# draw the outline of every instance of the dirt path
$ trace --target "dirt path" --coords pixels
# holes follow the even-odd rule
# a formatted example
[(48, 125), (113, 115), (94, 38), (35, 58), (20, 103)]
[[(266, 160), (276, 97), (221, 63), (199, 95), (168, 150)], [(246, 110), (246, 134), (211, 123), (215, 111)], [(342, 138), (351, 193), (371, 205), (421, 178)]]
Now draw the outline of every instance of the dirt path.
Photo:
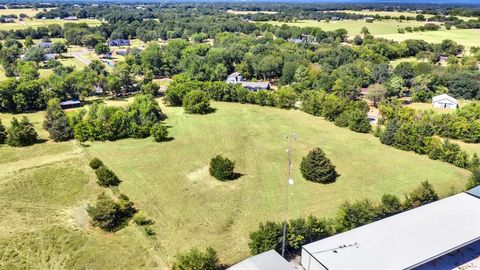
[(78, 59), (80, 61), (87, 65), (89, 65), (91, 62), (92, 61), (84, 57), (83, 56), (83, 55), (89, 53), (87, 50), (80, 50), (82, 51), (77, 51), (72, 53), (74, 57)]
[(60, 162), (71, 159), (78, 158), (82, 153), (82, 148), (77, 148), (76, 150), (59, 154), (48, 155), (42, 156), (10, 162), (0, 164), (0, 176), (4, 176), (10, 173), (18, 171), (25, 169), (43, 166), (49, 164)]

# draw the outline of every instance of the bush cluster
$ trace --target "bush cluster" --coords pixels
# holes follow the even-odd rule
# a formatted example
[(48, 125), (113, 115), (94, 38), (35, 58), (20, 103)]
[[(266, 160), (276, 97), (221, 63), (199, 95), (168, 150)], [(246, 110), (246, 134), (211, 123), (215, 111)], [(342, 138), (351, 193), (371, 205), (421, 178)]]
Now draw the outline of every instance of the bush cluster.
[(103, 162), (98, 158), (97, 159), (96, 157), (92, 159), (89, 164), (90, 167), (95, 170), (102, 166), (104, 166)]
[(160, 142), (165, 141), (168, 139), (168, 131), (166, 126), (162, 125), (159, 123), (155, 123), (152, 127), (150, 131), (150, 135), (153, 137), (156, 142)]
[(0, 141), (2, 141), (2, 136), (4, 142), (5, 140), (7, 144), (11, 146), (18, 147), (28, 146), (33, 144), (37, 142), (38, 135), (33, 126), (25, 116), (19, 121), (14, 117), (11, 122), (11, 124), (6, 133), (6, 139), (5, 136), (5, 131), (4, 133), (5, 128), (0, 124)]
[(235, 163), (227, 158), (222, 157), (221, 155), (218, 155), (211, 159), (209, 169), (210, 175), (221, 181), (232, 180), (235, 176), (234, 170), (235, 166)]
[[(337, 233), (343, 232), (375, 221), (424, 204), (437, 200), (438, 196), (428, 182), (422, 182), (419, 187), (406, 194), (403, 205), (398, 197), (389, 194), (382, 196), (380, 203), (376, 204), (367, 199), (358, 201), (352, 203), (347, 201), (342, 204), (339, 209), (336, 218), (332, 219), (320, 219), (310, 215), (307, 219), (301, 218), (289, 220), (287, 223), (286, 248), (291, 251), (298, 251), (305, 244), (319, 240)], [(284, 223), (280, 222), (271, 222), (260, 223), (258, 230), (250, 234), (249, 248), (253, 255), (261, 253), (273, 249), (280, 251), (282, 243), (283, 227)]]
[(105, 187), (114, 186), (118, 186), (121, 182), (114, 172), (107, 168), (107, 167), (103, 165), (98, 167), (95, 171), (98, 181), (99, 185)]
[(106, 231), (114, 231), (118, 230), (127, 224), (128, 220), (137, 212), (132, 202), (130, 202), (128, 197), (122, 194), (118, 196), (117, 200), (113, 199), (104, 193), (102, 193), (97, 197), (97, 201), (95, 206), (88, 206), (87, 211), (92, 219), (92, 224)]
[(257, 92), (250, 91), (239, 85), (233, 84), (228, 84), (224, 82), (208, 82), (192, 81), (184, 79), (181, 76), (172, 82), (167, 91), (165, 97), (165, 102), (172, 106), (182, 106), (182, 105), (187, 94), (193, 91), (202, 91), (206, 93), (209, 98), (218, 101), (231, 102), (246, 103), (283, 108), (287, 109), (294, 108), (297, 97), (293, 89), (286, 87), (282, 87), (277, 91), (271, 91), (261, 90)]
[(204, 252), (194, 247), (187, 251), (183, 253), (178, 254), (176, 257), (176, 261), (171, 269), (176, 270), (215, 270), (219, 269), (218, 260), (217, 254), (216, 254), (215, 250), (210, 247), (206, 248)]
[(369, 107), (365, 101), (353, 101), (346, 98), (343, 98), (333, 94), (328, 94), (322, 91), (308, 91), (302, 95), (302, 110), (310, 114), (317, 116), (321, 116), (330, 121), (334, 122), (337, 126), (346, 127), (355, 132), (366, 133), (370, 132), (371, 128), (367, 114)]
[(69, 124), (73, 127), (75, 139), (80, 141), (93, 140), (115, 140), (128, 137), (137, 138), (144, 138), (149, 136), (153, 125), (160, 122), (163, 118), (162, 112), (158, 104), (152, 96), (146, 95), (137, 95), (131, 105), (126, 108), (114, 107), (110, 107), (103, 105), (93, 104), (88, 111), (82, 110), (69, 117)]
[(186, 95), (183, 99), (183, 106), (186, 112), (192, 114), (206, 114), (210, 112), (212, 110), (210, 106), (209, 99), (208, 95), (205, 92), (197, 90), (193, 90), (187, 94)]

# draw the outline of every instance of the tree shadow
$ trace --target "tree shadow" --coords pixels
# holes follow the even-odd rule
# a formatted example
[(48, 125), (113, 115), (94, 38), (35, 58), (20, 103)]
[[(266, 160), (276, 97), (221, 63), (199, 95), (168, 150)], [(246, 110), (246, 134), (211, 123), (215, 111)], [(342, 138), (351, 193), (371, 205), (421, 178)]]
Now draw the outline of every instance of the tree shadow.
[(48, 140), (49, 139), (42, 138), (38, 138), (35, 142), (35, 144), (42, 144), (47, 142)]

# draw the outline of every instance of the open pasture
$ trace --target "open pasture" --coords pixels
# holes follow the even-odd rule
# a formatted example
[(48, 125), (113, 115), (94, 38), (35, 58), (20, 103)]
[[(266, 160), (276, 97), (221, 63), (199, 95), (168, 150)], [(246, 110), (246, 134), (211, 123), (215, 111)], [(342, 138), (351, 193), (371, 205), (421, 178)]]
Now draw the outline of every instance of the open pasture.
[(372, 35), (378, 35), (393, 34), (398, 33), (398, 28), (413, 27), (423, 26), (426, 22), (408, 21), (404, 21), (400, 22), (395, 20), (377, 20), (371, 23), (366, 22), (362, 20), (350, 20), (332, 21), (328, 22), (324, 21), (306, 20), (302, 20), (297, 22), (287, 23), (275, 21), (266, 22), (275, 25), (279, 25), (286, 24), (291, 26), (306, 27), (319, 27), (326, 31), (331, 31), (342, 28), (346, 29), (348, 33), (352, 37), (360, 33), (363, 27), (367, 27)]
[[(172, 141), (157, 144), (150, 138), (88, 143), (83, 145), (75, 142), (57, 143), (48, 142), (20, 149), (0, 145), (0, 157), (5, 157), (0, 165), (7, 173), (0, 182), (0, 202), (5, 220), (0, 231), (0, 247), (8, 253), (0, 259), (0, 267), (40, 265), (49, 268), (56, 266), (72, 269), (80, 269), (87, 264), (92, 268), (115, 269), (136, 265), (141, 267), (166, 269), (172, 262), (177, 252), (195, 246), (211, 246), (217, 250), (222, 263), (234, 263), (248, 256), (248, 234), (257, 228), (259, 221), (281, 220), (285, 217), (286, 173), (286, 136), (294, 130), (298, 137), (293, 146), (293, 177), (295, 184), (289, 187), (289, 218), (312, 214), (322, 217), (332, 216), (343, 201), (367, 198), (377, 202), (385, 192), (401, 196), (427, 179), (441, 195), (445, 196), (462, 189), (470, 172), (445, 163), (383, 145), (372, 134), (359, 134), (299, 111), (230, 103), (213, 102), (216, 112), (206, 115), (188, 115), (180, 108), (161, 107), (168, 116), (166, 122)], [(123, 180), (118, 189), (156, 221), (153, 228), (157, 234), (156, 239), (148, 239), (133, 223), (115, 234), (105, 234), (88, 225), (85, 208), (100, 191), (87, 164), (92, 157), (99, 157)], [(299, 172), (299, 163), (309, 150), (318, 146), (323, 149), (336, 167), (340, 176), (335, 183), (326, 185), (304, 181)], [(212, 178), (207, 171), (210, 158), (219, 153), (236, 161), (236, 171), (242, 175), (239, 179), (228, 182), (220, 182)], [(43, 112), (28, 114), (39, 131)], [(132, 99), (105, 102), (110, 105), (125, 107)], [(0, 113), (0, 117), (5, 124), (13, 116)], [(45, 251), (36, 253), (28, 249), (33, 246)], [(12, 173), (13, 168), (22, 168), (21, 172)], [(20, 218), (27, 213), (28, 219)], [(33, 209), (43, 209), (40, 213)]]

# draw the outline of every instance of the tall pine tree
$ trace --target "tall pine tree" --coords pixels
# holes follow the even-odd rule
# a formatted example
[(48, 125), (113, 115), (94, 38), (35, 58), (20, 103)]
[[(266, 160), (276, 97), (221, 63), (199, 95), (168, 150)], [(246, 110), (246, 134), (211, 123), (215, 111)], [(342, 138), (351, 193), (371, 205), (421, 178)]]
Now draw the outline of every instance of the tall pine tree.
[(337, 174), (334, 166), (321, 149), (317, 147), (314, 150), (310, 151), (308, 155), (301, 160), (300, 169), (304, 178), (310, 181), (320, 183), (330, 183), (335, 181)]
[(45, 118), (43, 126), (49, 133), (50, 138), (56, 141), (66, 141), (73, 138), (73, 130), (69, 124), (67, 118), (60, 105), (60, 101), (57, 99), (51, 99), (48, 103), (47, 109), (45, 114)]

